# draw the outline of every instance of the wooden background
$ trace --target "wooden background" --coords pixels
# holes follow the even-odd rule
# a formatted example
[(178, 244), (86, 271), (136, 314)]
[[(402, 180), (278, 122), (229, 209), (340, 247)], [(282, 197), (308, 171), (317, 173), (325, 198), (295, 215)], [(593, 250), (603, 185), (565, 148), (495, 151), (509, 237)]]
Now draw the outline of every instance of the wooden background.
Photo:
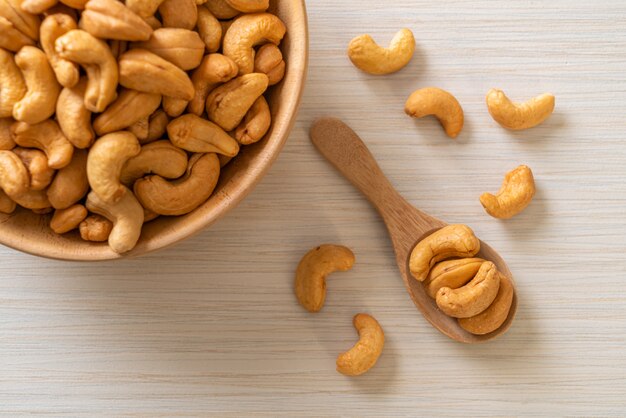
[[(298, 121), (283, 154), (262, 183), (234, 212), (207, 231), (173, 248), (139, 259), (113, 263), (79, 264), (48, 261), (0, 248), (0, 411), (8, 416), (36, 413), (63, 416), (107, 415), (162, 416), (503, 416), (625, 416), (626, 407), (626, 2), (614, 0), (493, 1), (313, 0), (309, 2), (311, 45), (309, 81)], [(414, 308), (398, 275), (386, 231), (374, 211), (314, 150), (306, 135), (312, 119), (322, 115), (341, 116), (363, 137), (394, 184), (415, 205), (448, 221), (467, 223), (504, 255), (517, 279), (520, 302), (516, 323), (502, 339), (479, 346), (466, 346), (450, 341), (431, 328)], [(354, 270), (330, 278), (327, 305), (319, 315), (305, 314), (292, 295), (293, 272), (302, 253), (323, 241), (349, 245), (358, 256)], [(419, 44), (410, 67), (390, 77), (366, 76), (352, 67), (343, 51), (351, 38), (366, 31), (385, 44), (398, 28), (412, 27)], [(483, 97), (490, 87), (499, 87), (520, 100), (549, 90), (557, 96), (557, 112), (544, 126), (521, 133), (505, 132), (489, 118)], [(435, 120), (412, 121), (402, 113), (404, 100), (413, 89), (435, 84), (456, 94), (466, 111), (467, 126), (457, 142), (446, 138)], [(540, 192), (524, 215), (505, 223), (486, 216), (477, 200), (481, 192), (497, 190), (505, 172), (524, 162), (533, 168)], [(358, 379), (335, 373), (335, 356), (357, 340), (350, 318), (359, 311), (376, 315), (388, 335), (385, 350), (376, 368)]]

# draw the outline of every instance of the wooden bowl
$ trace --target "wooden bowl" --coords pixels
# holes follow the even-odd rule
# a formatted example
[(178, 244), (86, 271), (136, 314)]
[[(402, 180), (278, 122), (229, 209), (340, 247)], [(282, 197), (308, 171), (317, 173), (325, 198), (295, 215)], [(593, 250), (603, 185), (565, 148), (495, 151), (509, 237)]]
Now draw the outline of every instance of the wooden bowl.
[(239, 155), (222, 171), (218, 185), (212, 197), (204, 204), (191, 213), (181, 217), (163, 217), (144, 225), (142, 236), (135, 249), (124, 255), (115, 254), (106, 243), (90, 243), (82, 240), (77, 231), (60, 236), (52, 232), (49, 227), (50, 215), (43, 216), (34, 214), (30, 210), (18, 209), (11, 215), (0, 214), (0, 243), (20, 251), (39, 256), (56, 259), (84, 261), (105, 260), (139, 256), (169, 246), (185, 239), (213, 223), (232, 209), (250, 192), (266, 173), (279, 154), (287, 139), (295, 121), (306, 77), (308, 57), (308, 35), (306, 11), (304, 0), (272, 0), (271, 12), (277, 14), (287, 26), (288, 32), (281, 45), (287, 66), (286, 76), (280, 84), (272, 88), (268, 98), (273, 117), (273, 124), (265, 139), (256, 144), (243, 147)]

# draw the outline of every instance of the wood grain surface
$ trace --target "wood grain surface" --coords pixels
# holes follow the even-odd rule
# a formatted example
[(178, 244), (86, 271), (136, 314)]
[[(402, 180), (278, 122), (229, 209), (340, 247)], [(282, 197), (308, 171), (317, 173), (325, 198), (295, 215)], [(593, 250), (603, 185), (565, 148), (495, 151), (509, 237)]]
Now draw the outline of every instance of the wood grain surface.
[[(235, 211), (206, 231), (177, 246), (143, 258), (110, 263), (81, 264), (47, 261), (0, 248), (0, 412), (11, 417), (32, 414), (55, 416), (313, 416), (625, 416), (626, 410), (626, 2), (613, 0), (556, 0), (550, 1), (460, 0), (444, 2), (405, 0), (313, 0), (309, 2), (311, 45), (309, 80), (298, 122), (283, 153), (261, 184)], [(392, 182), (412, 204), (449, 222), (467, 223), (505, 257), (516, 279), (519, 301), (516, 322), (501, 339), (470, 347), (450, 340), (427, 325), (406, 294), (383, 223), (358, 192), (315, 151), (306, 134), (313, 119), (323, 115), (342, 117), (363, 138)], [(325, 241), (350, 246), (358, 258), (354, 269), (329, 278), (326, 306), (317, 316), (306, 313), (292, 295), (292, 279), (298, 260), (308, 249)], [(404, 26), (412, 28), (419, 43), (416, 57), (404, 71), (388, 77), (367, 76), (353, 68), (343, 51), (352, 37), (368, 31), (383, 44)], [(520, 100), (548, 90), (557, 96), (557, 112), (547, 123), (530, 131), (510, 133), (495, 125), (485, 108), (484, 97), (490, 87), (498, 87)], [(403, 114), (403, 102), (413, 89), (434, 84), (455, 94), (465, 108), (467, 125), (457, 141), (448, 139), (434, 120), (411, 120)], [(483, 191), (497, 191), (505, 172), (524, 162), (533, 168), (539, 190), (534, 202), (520, 217), (504, 222), (487, 217), (477, 199)], [(335, 371), (335, 357), (357, 339), (350, 320), (357, 311), (373, 314), (384, 328), (388, 343), (376, 367), (360, 378), (346, 378)]]

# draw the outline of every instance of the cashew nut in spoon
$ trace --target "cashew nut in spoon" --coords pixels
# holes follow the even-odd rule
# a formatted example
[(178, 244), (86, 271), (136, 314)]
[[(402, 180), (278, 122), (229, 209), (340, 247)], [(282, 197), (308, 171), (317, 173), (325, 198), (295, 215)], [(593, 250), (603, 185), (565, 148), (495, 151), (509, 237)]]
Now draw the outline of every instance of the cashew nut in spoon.
[(42, 190), (49, 186), (56, 172), (56, 171), (48, 166), (48, 161), (45, 153), (37, 149), (17, 147), (12, 150), (22, 161), (29, 173), (30, 181), (29, 187), (33, 190)]
[(77, 148), (84, 149), (90, 147), (95, 139), (95, 133), (92, 126), (91, 118), (92, 112), (86, 108), (84, 99), (88, 81), (87, 78), (82, 78), (75, 86), (63, 88), (60, 93), (56, 105), (56, 115), (57, 121), (63, 133), (70, 143)]
[(383, 351), (385, 339), (383, 330), (378, 321), (370, 315), (361, 313), (356, 315), (353, 319), (353, 324), (359, 334), (359, 341), (348, 351), (339, 355), (336, 361), (337, 367), (337, 371), (348, 376), (358, 376), (368, 371), (375, 365)]
[(233, 79), (238, 73), (238, 67), (231, 59), (221, 54), (213, 53), (205, 56), (200, 65), (192, 74), (191, 79), (195, 91), (194, 95), (187, 108), (189, 112), (199, 116), (205, 111), (206, 100), (210, 92), (216, 87)]
[(87, 165), (87, 150), (76, 149), (69, 164), (58, 171), (47, 190), (47, 195), (52, 207), (56, 209), (66, 209), (79, 201), (86, 195), (89, 190), (89, 186), (86, 169)]
[(27, 90), (22, 74), (15, 62), (12, 54), (0, 48), (0, 118), (12, 117), (13, 107), (25, 94)]
[(500, 190), (496, 195), (485, 193), (480, 197), (480, 201), (487, 213), (496, 218), (503, 219), (508, 219), (522, 212), (531, 202), (535, 194), (536, 189), (533, 174), (530, 168), (526, 165), (522, 165), (507, 173)]
[(77, 29), (77, 25), (74, 19), (65, 14), (58, 13), (46, 17), (41, 24), (40, 33), (41, 38), (40, 40), (41, 46), (45, 53), (59, 83), (65, 87), (74, 87), (79, 81), (80, 75), (78, 65), (75, 63), (60, 57), (55, 48), (55, 43), (58, 38), (71, 30)]
[(12, 125), (11, 129), (13, 137), (17, 145), (24, 147), (41, 149), (46, 155), (48, 159), (48, 165), (54, 169), (61, 169), (70, 163), (74, 150), (72, 145), (63, 134), (56, 121), (49, 119), (37, 124), (31, 125), (24, 122), (16, 122)]
[(507, 97), (503, 91), (496, 89), (491, 89), (488, 93), (486, 99), (487, 105), (489, 112), (495, 121), (505, 128), (513, 130), (522, 130), (534, 127), (542, 123), (551, 116), (555, 107), (555, 97), (548, 93), (537, 96), (523, 103), (514, 103)]
[(413, 34), (410, 30), (405, 28), (396, 33), (394, 37), (391, 41), (388, 48), (384, 48), (378, 45), (370, 35), (362, 35), (355, 38), (351, 41), (348, 47), (348, 55), (353, 64), (358, 68), (365, 72), (375, 75), (383, 75), (393, 73), (398, 71), (405, 67), (411, 60), (415, 51), (415, 40)]
[(161, 140), (142, 146), (139, 154), (127, 161), (122, 170), (120, 178), (121, 182), (128, 186), (132, 186), (136, 180), (148, 174), (155, 174), (164, 178), (173, 179), (179, 178), (186, 172), (188, 164), (187, 154), (182, 150), (166, 140)]
[(443, 127), (447, 135), (452, 138), (456, 138), (463, 128), (464, 122), (464, 113), (462, 107), (454, 96), (444, 90), (434, 87), (428, 87), (413, 92), (407, 100), (405, 106), (405, 113), (411, 117), (420, 118), (431, 115), (436, 117)]
[(147, 117), (156, 111), (161, 103), (161, 96), (154, 93), (147, 93), (129, 89), (122, 89), (118, 95), (117, 99), (112, 103), (108, 107), (104, 112), (97, 116), (93, 122), (93, 128), (98, 136), (109, 133), (122, 130), (142, 119)]
[(240, 147), (236, 140), (229, 135), (221, 128), (217, 125), (193, 114), (187, 114), (171, 121), (166, 128), (171, 142), (178, 147), (190, 152), (213, 152), (232, 157), (238, 154)]
[(447, 287), (452, 289), (456, 289), (464, 285), (474, 278), (481, 266), (485, 260), (478, 258), (462, 258), (444, 261), (436, 264), (430, 271), (427, 278), (423, 284), (429, 296), (434, 299), (439, 289), (443, 287)]
[(500, 280), (500, 284), (497, 296), (488, 308), (475, 316), (467, 318), (459, 318), (458, 321), (460, 326), (467, 331), (475, 335), (483, 335), (488, 334), (500, 328), (507, 318), (512, 305), (514, 294), (514, 287), (511, 280), (506, 275), (496, 272)]
[(121, 2), (114, 0), (91, 0), (86, 3), (85, 10), (82, 12), (79, 24), (80, 29), (84, 30), (98, 38), (131, 41), (141, 41), (149, 39), (153, 31), (151, 27), (139, 16), (133, 12)]

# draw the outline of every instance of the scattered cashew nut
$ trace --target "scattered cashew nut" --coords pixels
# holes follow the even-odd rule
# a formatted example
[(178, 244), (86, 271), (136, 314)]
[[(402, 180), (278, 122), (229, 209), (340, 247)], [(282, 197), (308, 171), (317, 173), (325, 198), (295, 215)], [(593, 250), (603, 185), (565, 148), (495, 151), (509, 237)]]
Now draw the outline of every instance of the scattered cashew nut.
[(486, 99), (487, 105), (489, 112), (495, 121), (505, 128), (513, 130), (522, 130), (534, 127), (540, 124), (550, 117), (554, 110), (555, 106), (555, 97), (550, 94), (542, 94), (523, 103), (514, 103), (507, 97), (503, 91), (496, 89), (491, 89), (488, 93)]
[(492, 332), (500, 328), (507, 318), (511, 307), (514, 294), (514, 288), (511, 279), (499, 272), (496, 272), (500, 279), (500, 284), (497, 296), (489, 307), (478, 315), (468, 318), (459, 318), (458, 321), (460, 326), (467, 331), (476, 335), (484, 335)]
[(339, 355), (336, 361), (337, 367), (337, 371), (348, 376), (358, 376), (368, 371), (375, 365), (383, 350), (385, 339), (383, 330), (378, 321), (370, 315), (361, 313), (356, 315), (353, 319), (353, 324), (359, 334), (359, 341), (348, 351)]
[(405, 28), (396, 33), (388, 48), (384, 48), (378, 45), (371, 36), (366, 34), (356, 37), (349, 43), (347, 54), (354, 65), (361, 70), (370, 74), (377, 75), (383, 75), (393, 73), (398, 71), (405, 67), (411, 60), (415, 51), (415, 41), (413, 33), (408, 29)]
[(435, 116), (439, 121), (443, 127), (447, 135), (452, 138), (456, 138), (463, 128), (464, 122), (464, 115), (462, 107), (454, 96), (444, 90), (434, 87), (428, 87), (414, 92), (407, 100), (405, 106), (405, 113), (411, 117), (420, 118), (431, 115)]
[(504, 181), (500, 190), (496, 195), (485, 193), (480, 197), (480, 201), (487, 213), (496, 218), (503, 219), (508, 219), (522, 212), (531, 202), (535, 194), (536, 189), (533, 174), (530, 168), (524, 164), (506, 174)]
[(122, 170), (120, 178), (121, 182), (128, 186), (132, 186), (136, 180), (148, 174), (155, 174), (168, 179), (175, 179), (182, 176), (186, 171), (188, 164), (187, 154), (182, 150), (166, 140), (162, 140), (142, 146), (140, 153), (127, 161)]
[(11, 129), (13, 137), (17, 145), (24, 147), (41, 149), (46, 155), (48, 159), (48, 165), (54, 169), (61, 169), (70, 163), (73, 154), (74, 148), (64, 135), (56, 122), (50, 119), (37, 124), (31, 125), (24, 122), (17, 122), (12, 125)]
[(80, 224), (84, 221), (88, 214), (87, 210), (82, 204), (77, 204), (66, 209), (57, 209), (54, 213), (50, 222), (50, 227), (56, 234), (63, 234), (78, 228)]
[(219, 126), (198, 116), (191, 114), (187, 114), (171, 121), (166, 128), (170, 139), (174, 145), (187, 151), (194, 152), (212, 152), (221, 154), (232, 157), (238, 154), (239, 150), (239, 144)]
[(458, 259), (443, 261), (436, 264), (429, 273), (427, 278), (423, 283), (427, 293), (430, 297), (434, 299), (439, 289), (443, 287), (447, 287), (452, 289), (456, 289), (464, 285), (474, 278), (481, 266), (485, 260), (478, 258), (463, 258)]

